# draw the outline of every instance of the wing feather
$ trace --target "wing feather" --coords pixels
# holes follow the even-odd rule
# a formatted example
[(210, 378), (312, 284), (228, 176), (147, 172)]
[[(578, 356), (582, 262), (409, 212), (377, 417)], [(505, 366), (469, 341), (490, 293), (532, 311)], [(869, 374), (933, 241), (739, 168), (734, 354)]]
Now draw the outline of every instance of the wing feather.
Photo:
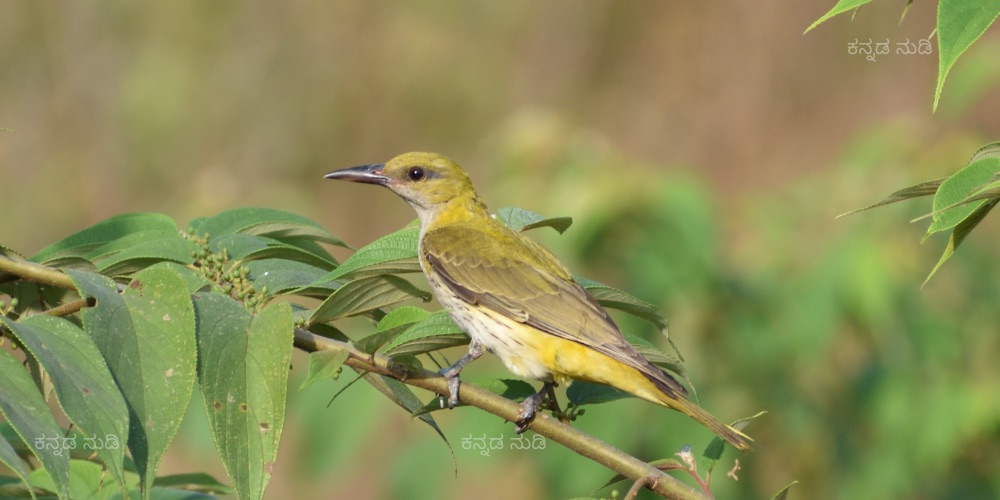
[(496, 223), (487, 228), (479, 228), (466, 224), (455, 224), (428, 231), (421, 240), (421, 255), (431, 267), (440, 274), (445, 285), (468, 302), (482, 305), (544, 332), (585, 345), (637, 369), (665, 392), (685, 395), (686, 391), (678, 382), (640, 355), (625, 339), (609, 314), (574, 280), (569, 272), (552, 254), (529, 238)]

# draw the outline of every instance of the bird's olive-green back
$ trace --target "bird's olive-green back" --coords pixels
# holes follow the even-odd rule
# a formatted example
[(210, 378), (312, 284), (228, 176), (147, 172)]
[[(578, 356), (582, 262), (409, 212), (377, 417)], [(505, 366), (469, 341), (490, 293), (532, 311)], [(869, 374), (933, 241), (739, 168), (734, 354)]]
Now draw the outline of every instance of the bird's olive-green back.
[(532, 240), (489, 219), (434, 226), (427, 231), (421, 241), (421, 257), (452, 291), (467, 302), (489, 308), (517, 321), (527, 324), (543, 332), (583, 344), (637, 369), (664, 389), (682, 395), (687, 393), (682, 386), (639, 354), (624, 338), (609, 315), (571, 276), (567, 269), (548, 251)]

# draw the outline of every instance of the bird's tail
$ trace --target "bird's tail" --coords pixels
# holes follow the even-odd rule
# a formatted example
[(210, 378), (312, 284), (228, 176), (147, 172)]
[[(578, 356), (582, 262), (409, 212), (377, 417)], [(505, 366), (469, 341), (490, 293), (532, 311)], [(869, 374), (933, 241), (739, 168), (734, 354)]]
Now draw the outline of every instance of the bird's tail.
[(749, 443), (753, 441), (750, 437), (722, 422), (694, 403), (682, 396), (674, 397), (670, 394), (664, 393), (660, 395), (661, 403), (684, 413), (697, 421), (714, 432), (738, 450), (743, 451), (749, 451), (751, 448)]

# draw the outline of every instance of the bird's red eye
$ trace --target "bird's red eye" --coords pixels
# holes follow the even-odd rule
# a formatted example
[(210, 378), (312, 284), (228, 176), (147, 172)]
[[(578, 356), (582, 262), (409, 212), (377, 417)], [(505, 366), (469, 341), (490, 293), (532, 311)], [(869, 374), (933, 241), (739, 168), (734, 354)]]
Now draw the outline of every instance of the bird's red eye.
[(425, 171), (423, 167), (416, 166), (418, 167), (411, 167), (407, 172), (408, 178), (412, 181), (417, 181), (422, 180), (425, 176)]

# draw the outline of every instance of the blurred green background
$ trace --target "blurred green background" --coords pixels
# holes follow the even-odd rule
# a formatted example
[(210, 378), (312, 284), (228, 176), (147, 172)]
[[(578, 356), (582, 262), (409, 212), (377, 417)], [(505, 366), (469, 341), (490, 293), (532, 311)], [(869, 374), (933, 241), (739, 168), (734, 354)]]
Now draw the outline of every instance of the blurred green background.
[[(941, 237), (919, 246), (923, 228), (906, 222), (929, 210), (929, 202), (894, 206), (835, 221), (835, 215), (879, 199), (897, 188), (955, 172), (979, 146), (1000, 138), (996, 29), (975, 45), (951, 74), (937, 115), (930, 112), (938, 56), (886, 54), (873, 62), (847, 52), (854, 39), (899, 42), (924, 39), (933, 31), (935, 3), (916, 2), (901, 25), (900, 2), (874, 2), (855, 17), (840, 16), (805, 36), (801, 32), (835, 2), (474, 1), (58, 3), (8, 0), (0, 17), (0, 125), (15, 132), (0, 132), (0, 242), (28, 254), (78, 229), (124, 211), (157, 211), (180, 222), (237, 206), (259, 205), (290, 210), (315, 219), (357, 247), (400, 227), (415, 217), (407, 205), (380, 189), (322, 182), (321, 175), (336, 168), (378, 162), (410, 149), (443, 152), (467, 167), (491, 208), (514, 205), (576, 221), (565, 236), (534, 232), (578, 273), (630, 291), (664, 308), (704, 407), (727, 421), (768, 410), (748, 428), (757, 448), (740, 459), (739, 482), (724, 477), (734, 457), (726, 453), (713, 482), (718, 498), (768, 498), (794, 479), (793, 498), (995, 498), (1000, 495), (1000, 281), (996, 267), (997, 223), (989, 217), (948, 265), (922, 290), (921, 283), (945, 244)], [(513, 426), (469, 408), (436, 414), (459, 463), (456, 479), (449, 450), (432, 431), (361, 383), (326, 405), (346, 377), (291, 393), (288, 423), (268, 498), (566, 498), (586, 495), (610, 477), (610, 472), (551, 443), (543, 450), (501, 450), (487, 456), (461, 447), (462, 437), (512, 437)], [(575, 425), (646, 460), (671, 456), (688, 442), (699, 454), (712, 435), (681, 415), (635, 399), (593, 407)], [(197, 400), (160, 474), (205, 470), (224, 478)], [(472, 381), (508, 375), (493, 359), (478, 362), (463, 375)], [(648, 326), (622, 317), (622, 327), (664, 344)], [(304, 368), (297, 356), (291, 384), (297, 388)]]

